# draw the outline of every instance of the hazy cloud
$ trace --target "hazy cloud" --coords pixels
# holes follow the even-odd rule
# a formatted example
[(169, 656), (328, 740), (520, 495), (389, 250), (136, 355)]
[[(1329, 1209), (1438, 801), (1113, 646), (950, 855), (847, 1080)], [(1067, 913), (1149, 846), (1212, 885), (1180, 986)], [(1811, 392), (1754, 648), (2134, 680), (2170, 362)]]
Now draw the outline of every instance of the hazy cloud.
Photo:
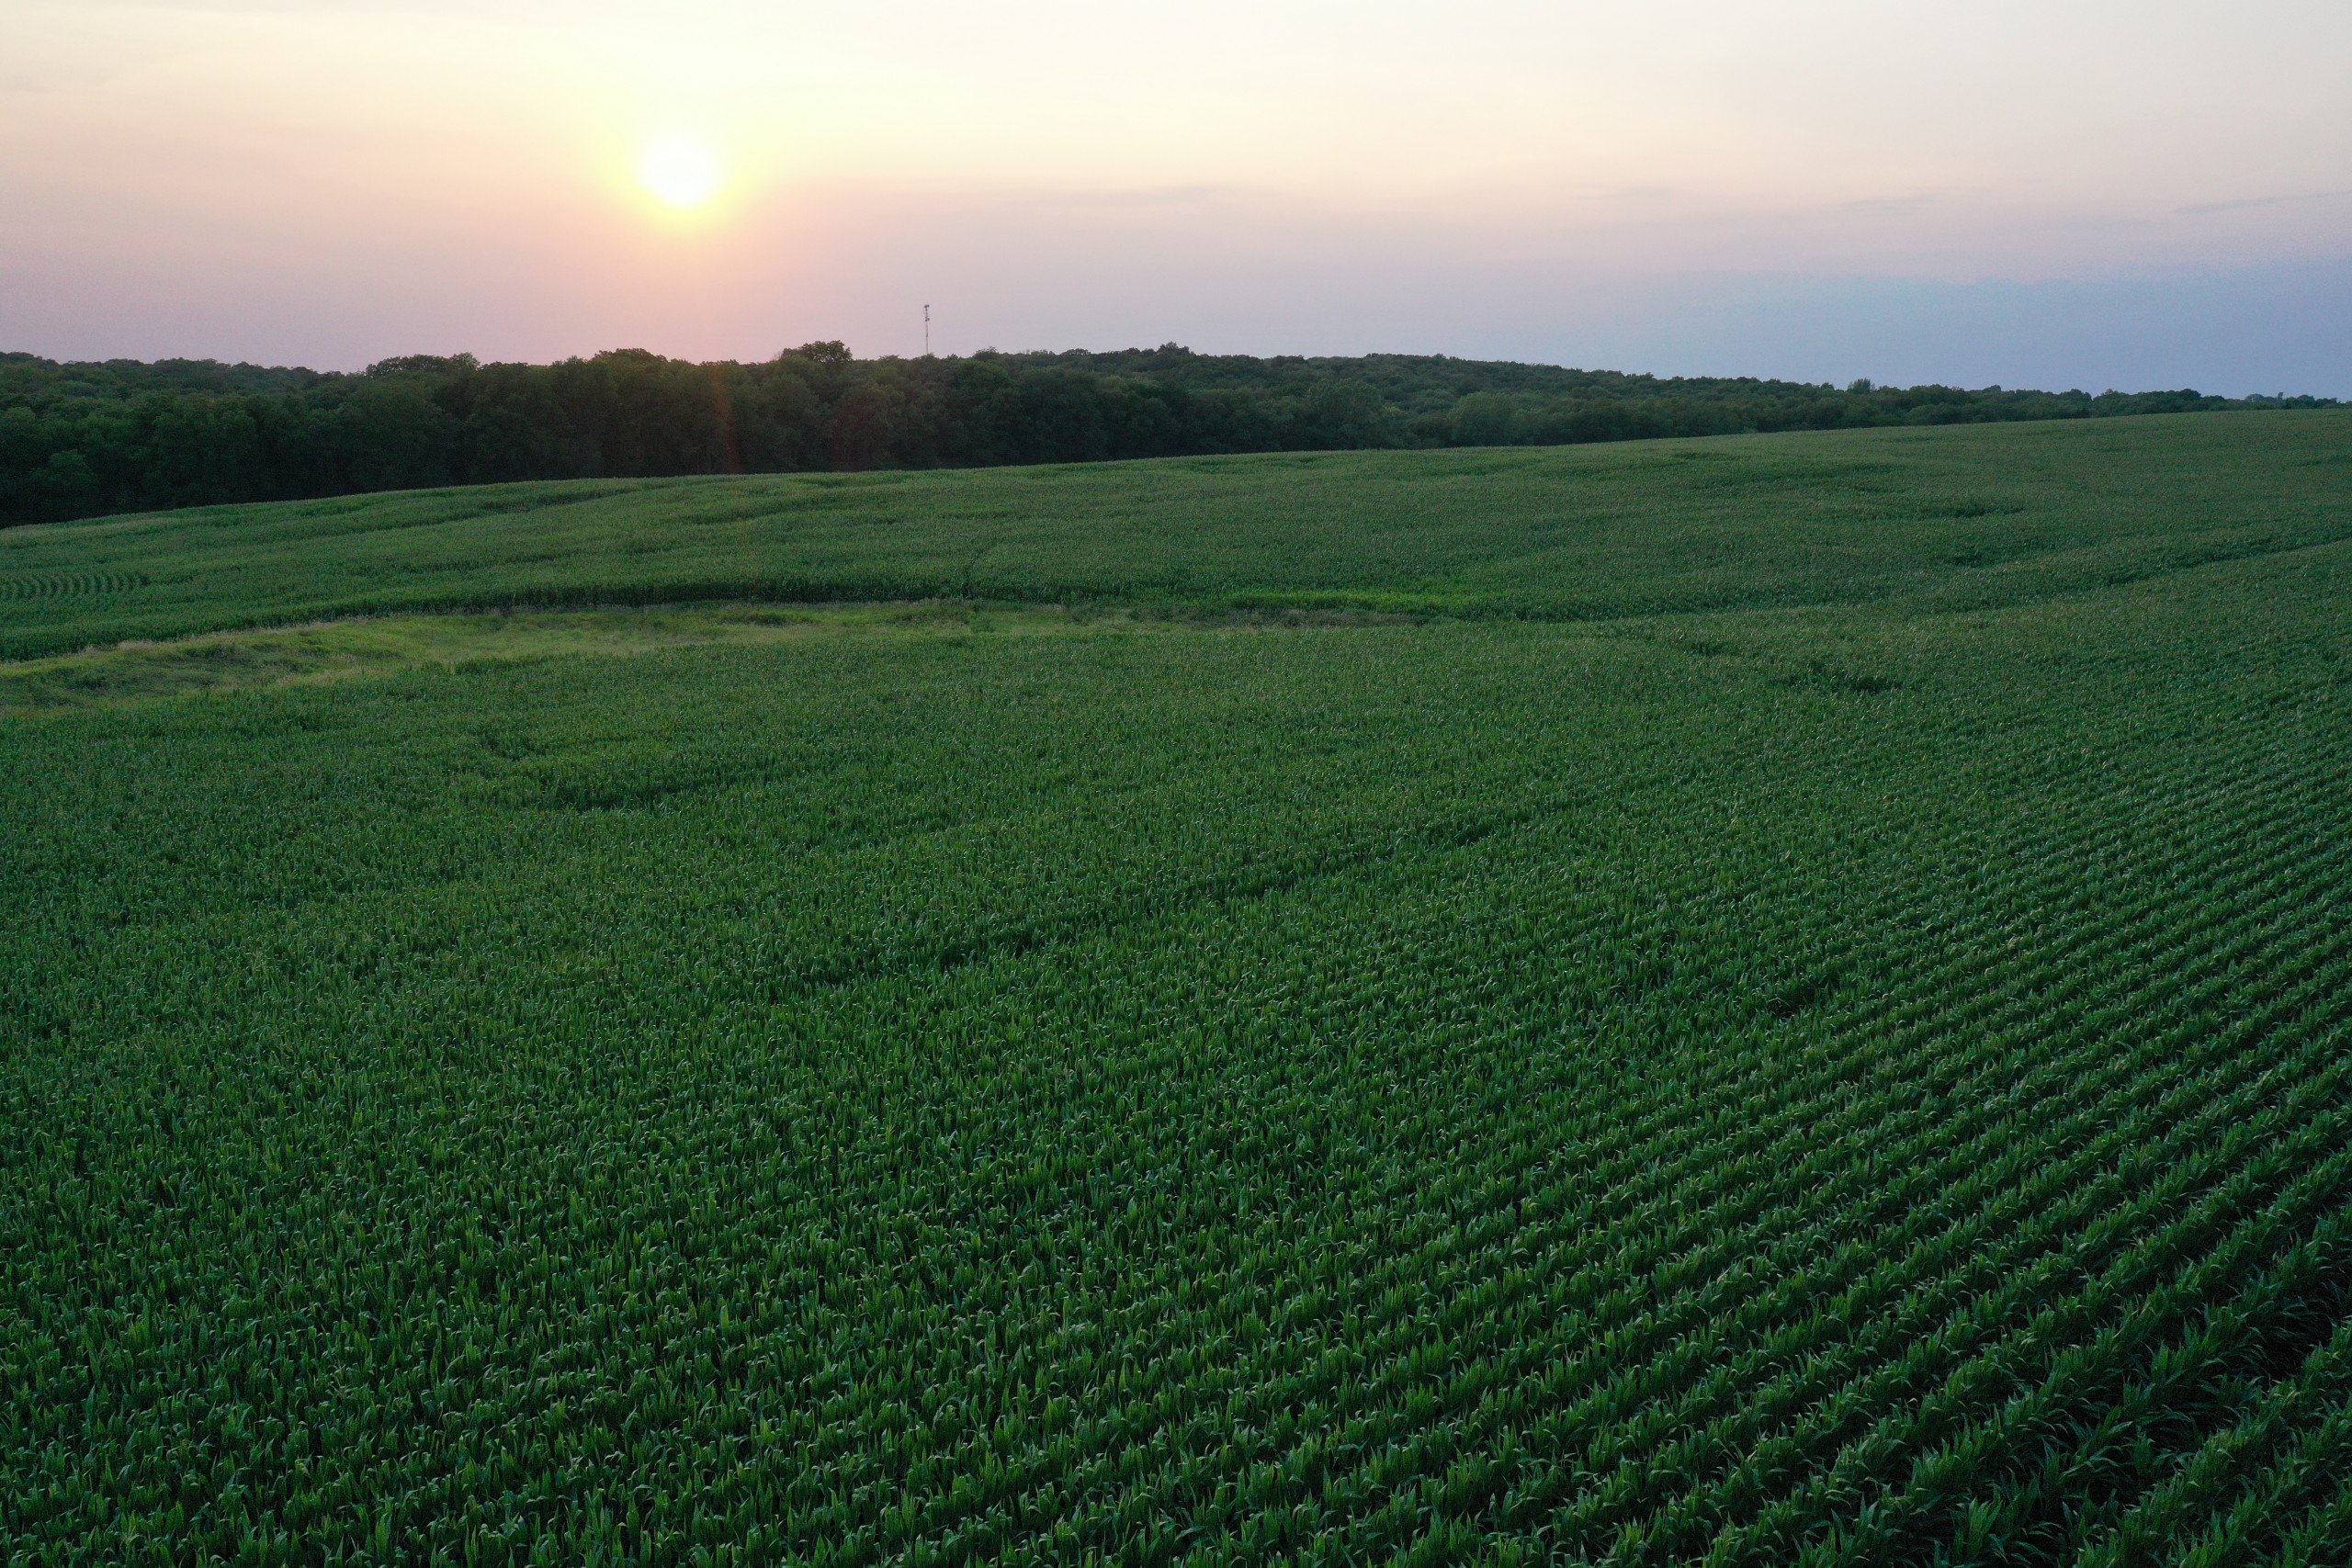
[(1064, 208), (1161, 208), (1196, 206), (1217, 201), (1237, 194), (1238, 187), (1211, 185), (1193, 185), (1114, 189), (1060, 191), (1014, 198), (1023, 205)]
[(1851, 214), (1868, 216), (1895, 216), (1919, 212), (1936, 204), (1939, 197), (1923, 194), (1908, 196), (1871, 197), (1848, 201), (1838, 205), (1838, 210)]
[(2268, 196), (2196, 203), (2175, 209), (2179, 214), (2197, 216), (2289, 206), (2344, 198), (2352, 196), (2352, 186), (2344, 189)]

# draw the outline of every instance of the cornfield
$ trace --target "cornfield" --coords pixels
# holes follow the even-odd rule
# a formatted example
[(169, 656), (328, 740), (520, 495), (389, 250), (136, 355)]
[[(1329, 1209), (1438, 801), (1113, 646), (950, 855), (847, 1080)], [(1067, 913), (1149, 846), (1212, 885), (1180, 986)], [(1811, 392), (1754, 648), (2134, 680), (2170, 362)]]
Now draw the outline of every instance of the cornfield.
[[(877, 1563), (2343, 1564), (2352, 1543), (2352, 416), (2253, 414), (1531, 452), (1194, 460), (1089, 469), (529, 487), (168, 514), (0, 534), (0, 1539), (12, 1563)], [(310, 676), (267, 627), (370, 614), (379, 636), (458, 613), (561, 635)], [(137, 672), (199, 634), (206, 678), (156, 695)], [(788, 636), (720, 637), (741, 600), (789, 611)]]

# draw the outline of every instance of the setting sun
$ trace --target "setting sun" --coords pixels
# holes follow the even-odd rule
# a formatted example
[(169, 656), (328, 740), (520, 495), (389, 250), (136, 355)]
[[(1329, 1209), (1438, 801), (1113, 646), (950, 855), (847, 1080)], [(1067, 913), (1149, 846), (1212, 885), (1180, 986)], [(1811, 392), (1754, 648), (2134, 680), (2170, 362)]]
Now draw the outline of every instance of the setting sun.
[(719, 191), (724, 173), (717, 154), (702, 140), (687, 134), (671, 134), (655, 139), (645, 146), (639, 163), (639, 178), (645, 188), (664, 204), (679, 210), (704, 207)]

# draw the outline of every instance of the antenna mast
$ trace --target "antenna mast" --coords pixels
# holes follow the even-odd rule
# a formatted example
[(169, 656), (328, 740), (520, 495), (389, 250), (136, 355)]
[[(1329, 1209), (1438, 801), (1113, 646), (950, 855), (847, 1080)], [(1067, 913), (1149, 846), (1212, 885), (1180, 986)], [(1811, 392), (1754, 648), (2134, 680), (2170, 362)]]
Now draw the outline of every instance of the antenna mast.
[(924, 355), (926, 358), (932, 356), (931, 333), (931, 305), (927, 303), (922, 306), (923, 315), (924, 341)]

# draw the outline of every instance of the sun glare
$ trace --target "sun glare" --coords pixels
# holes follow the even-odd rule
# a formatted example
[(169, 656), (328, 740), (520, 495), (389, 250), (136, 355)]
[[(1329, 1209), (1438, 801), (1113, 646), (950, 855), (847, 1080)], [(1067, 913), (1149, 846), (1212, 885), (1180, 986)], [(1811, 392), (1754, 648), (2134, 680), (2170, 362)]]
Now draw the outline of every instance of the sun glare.
[(659, 137), (646, 145), (639, 161), (639, 177), (644, 187), (663, 204), (681, 210), (699, 208), (708, 203), (720, 188), (724, 175), (718, 158), (707, 143), (692, 135), (674, 134)]

